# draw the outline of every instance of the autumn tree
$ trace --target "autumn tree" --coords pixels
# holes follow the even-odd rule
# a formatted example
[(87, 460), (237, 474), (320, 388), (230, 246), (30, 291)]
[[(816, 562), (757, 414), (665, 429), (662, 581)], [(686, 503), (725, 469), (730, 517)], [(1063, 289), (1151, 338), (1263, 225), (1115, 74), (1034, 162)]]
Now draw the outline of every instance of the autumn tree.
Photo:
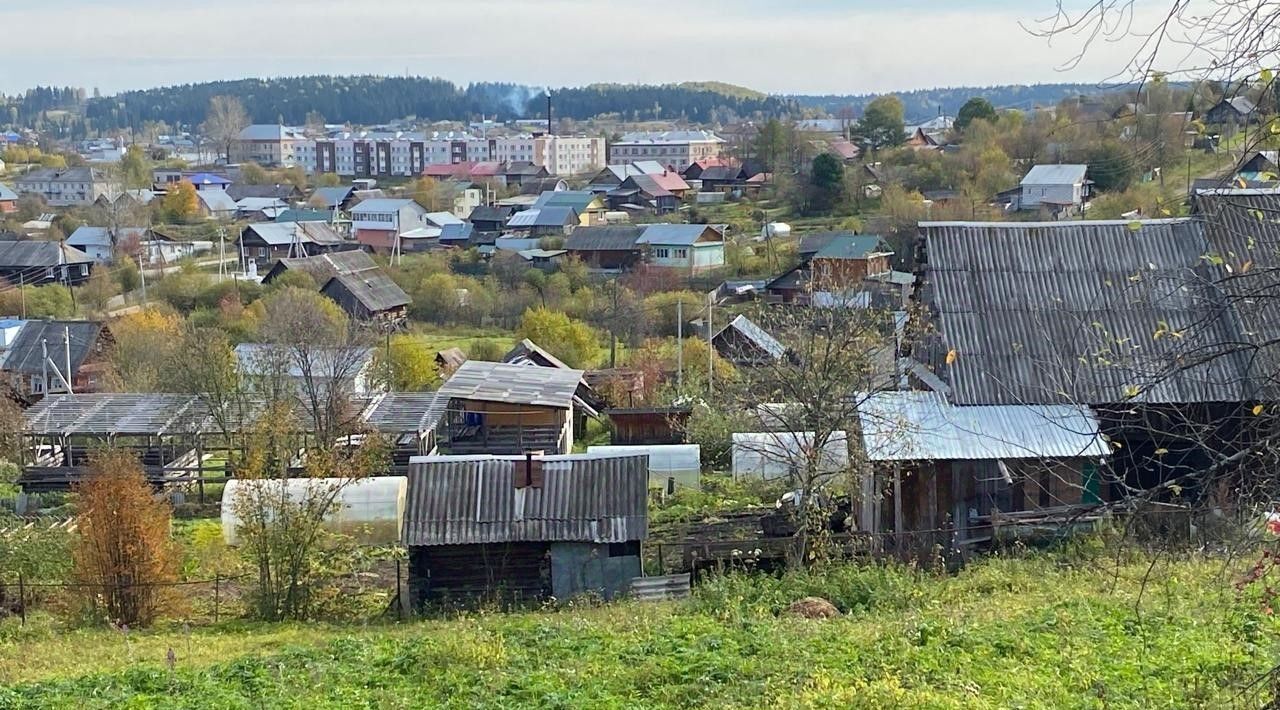
[(407, 334), (397, 334), (390, 336), (387, 347), (378, 349), (375, 356), (375, 367), (383, 384), (391, 391), (426, 391), (440, 380), (436, 368), (434, 354), (421, 339)]
[(585, 368), (594, 365), (599, 358), (601, 351), (598, 334), (587, 324), (572, 319), (564, 313), (543, 308), (531, 308), (524, 313), (518, 332), (520, 337), (529, 339), (543, 347), (570, 366), (576, 368)]
[(249, 162), (242, 163), (240, 169), (240, 179), (244, 184), (253, 185), (263, 185), (271, 183), (271, 176), (264, 168), (255, 162)]
[(249, 125), (250, 121), (248, 114), (239, 98), (233, 96), (219, 95), (211, 97), (205, 119), (200, 128), (203, 135), (212, 140), (222, 151), (227, 163), (231, 162), (230, 152), (232, 143), (239, 135), (241, 131)]
[(179, 341), (182, 327), (180, 318), (170, 310), (152, 307), (129, 313), (113, 321), (110, 327), (114, 342), (108, 355), (111, 366), (109, 379), (113, 389), (125, 392), (150, 392), (165, 391), (164, 379), (169, 374), (175, 347)]
[(171, 189), (164, 197), (161, 202), (161, 214), (166, 221), (180, 224), (192, 221), (199, 213), (199, 204), (196, 189), (189, 181), (183, 180)]
[(412, 199), (419, 205), (430, 212), (445, 210), (445, 190), (438, 181), (428, 176), (424, 176), (415, 181), (412, 188)]
[(341, 178), (335, 173), (320, 173), (316, 178), (316, 187), (336, 187), (342, 184)]
[(101, 315), (105, 313), (111, 298), (117, 294), (117, 285), (104, 267), (92, 270), (90, 277), (85, 284), (78, 289), (78, 302), (82, 310), (87, 314), (93, 316)]
[(124, 189), (142, 189), (151, 187), (152, 177), (150, 159), (140, 145), (134, 144), (128, 147), (121, 159), (119, 168)]
[(809, 180), (807, 211), (814, 213), (828, 213), (844, 200), (844, 167), (840, 160), (830, 153), (821, 153), (813, 159)]
[(181, 550), (169, 536), (171, 512), (167, 503), (155, 497), (134, 454), (121, 450), (103, 450), (91, 454), (88, 474), (77, 488), (76, 511), (78, 534), (73, 550), (73, 569), (77, 584), (82, 586), (86, 603), (116, 624), (140, 627), (149, 625), (174, 605), (176, 596), (170, 584), (177, 581), (181, 556)]

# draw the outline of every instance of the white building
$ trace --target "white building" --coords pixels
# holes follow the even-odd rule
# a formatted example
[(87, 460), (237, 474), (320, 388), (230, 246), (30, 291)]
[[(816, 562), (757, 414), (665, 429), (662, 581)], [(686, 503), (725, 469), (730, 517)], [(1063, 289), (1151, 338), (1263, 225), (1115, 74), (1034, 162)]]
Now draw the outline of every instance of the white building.
[(708, 130), (683, 130), (678, 131), (628, 133), (609, 147), (609, 164), (623, 164), (652, 160), (681, 172), (695, 161), (719, 156), (725, 141)]
[(1051, 165), (1035, 165), (1020, 182), (1019, 203), (1018, 208), (1022, 210), (1034, 210), (1043, 207), (1057, 209), (1077, 209), (1081, 207), (1088, 196), (1090, 183), (1087, 179), (1087, 166), (1082, 164), (1055, 164)]

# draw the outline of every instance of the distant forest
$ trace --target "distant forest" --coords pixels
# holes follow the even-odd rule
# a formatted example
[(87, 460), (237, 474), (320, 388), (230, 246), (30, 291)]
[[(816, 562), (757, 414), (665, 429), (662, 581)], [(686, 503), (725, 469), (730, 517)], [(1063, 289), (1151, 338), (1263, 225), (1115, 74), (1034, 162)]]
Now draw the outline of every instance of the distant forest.
[[(162, 122), (191, 129), (203, 121), (211, 96), (227, 94), (240, 98), (254, 122), (302, 124), (313, 111), (330, 121), (372, 126), (407, 117), (429, 120), (544, 118), (546, 113), (545, 89), (510, 83), (478, 83), (463, 87), (440, 78), (368, 76), (314, 76), (208, 82), (125, 92), (112, 96), (87, 96), (82, 88), (38, 87), (15, 97), (0, 97), (0, 123), (31, 126), (39, 124), (61, 135), (81, 137), (91, 130), (97, 132), (126, 128), (140, 129), (145, 122)], [(554, 117), (581, 120), (609, 115), (625, 121), (674, 120), (720, 125), (746, 118), (858, 115), (875, 95), (773, 96), (716, 81), (667, 85), (594, 84), (582, 87), (552, 89)], [(1047, 84), (925, 89), (896, 93), (903, 100), (908, 122), (925, 120), (942, 112), (953, 116), (970, 96), (984, 96), (996, 106), (1025, 109), (1056, 104), (1064, 98), (1126, 88), (1104, 89), (1092, 84)], [(61, 110), (72, 113), (53, 117), (49, 112)]]
[[(359, 76), (309, 76), (211, 82), (126, 92), (113, 96), (88, 100), (84, 115), (98, 129), (137, 127), (148, 120), (193, 127), (204, 119), (210, 97), (224, 94), (239, 97), (255, 122), (301, 124), (312, 111), (332, 121), (371, 125), (411, 116), (426, 120), (459, 120), (495, 117), (500, 120), (546, 117), (544, 89), (505, 83), (479, 83), (464, 87), (439, 78)], [(726, 92), (721, 84), (653, 85), (602, 85), (554, 89), (553, 113), (558, 118), (585, 119), (608, 113), (630, 121), (661, 119), (711, 123), (740, 117), (779, 115), (794, 109), (785, 100), (747, 91)]]
[[(1094, 84), (1070, 83), (1027, 85), (1004, 85), (984, 87), (959, 87), (924, 89), (893, 93), (901, 99), (908, 122), (920, 122), (941, 114), (955, 116), (963, 104), (970, 98), (977, 96), (985, 97), (997, 108), (1027, 110), (1040, 106), (1054, 106), (1066, 98), (1135, 89), (1132, 85), (1101, 86)], [(859, 117), (866, 104), (881, 94), (864, 94), (860, 95), (799, 95), (782, 97), (806, 109), (816, 109), (834, 116), (850, 108)]]

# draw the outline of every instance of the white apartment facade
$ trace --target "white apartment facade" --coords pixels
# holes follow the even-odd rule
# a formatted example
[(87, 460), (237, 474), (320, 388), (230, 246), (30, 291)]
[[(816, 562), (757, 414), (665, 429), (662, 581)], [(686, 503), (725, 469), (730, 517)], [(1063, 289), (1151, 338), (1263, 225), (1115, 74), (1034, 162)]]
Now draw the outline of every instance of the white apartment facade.
[(678, 131), (644, 132), (628, 133), (609, 147), (608, 164), (613, 165), (653, 160), (680, 172), (696, 161), (719, 156), (726, 142), (710, 131), (700, 130), (684, 130)]
[(343, 131), (324, 138), (305, 138), (297, 130), (284, 126), (250, 126), (232, 146), (232, 158), (236, 163), (249, 161), (287, 167), (300, 166), (309, 173), (334, 173), (344, 176), (366, 177), (383, 176), (417, 176), (429, 165), (495, 161), (525, 161), (546, 169), (553, 175), (577, 175), (598, 171), (606, 162), (606, 146), (603, 137), (524, 135), (482, 138), (463, 132), (431, 132)]

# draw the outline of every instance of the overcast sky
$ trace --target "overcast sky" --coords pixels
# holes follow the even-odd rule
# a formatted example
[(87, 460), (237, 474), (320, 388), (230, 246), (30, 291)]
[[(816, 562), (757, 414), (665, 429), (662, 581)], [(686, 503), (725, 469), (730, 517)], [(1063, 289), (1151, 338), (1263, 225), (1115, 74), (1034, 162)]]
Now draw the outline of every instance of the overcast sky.
[(1099, 44), (1076, 69), (1059, 71), (1073, 56), (1075, 45), (1033, 37), (1020, 27), (1052, 13), (1054, 0), (645, 0), (379, 0), (370, 4), (336, 0), (222, 0), (206, 2), (140, 0), (45, 0), (0, 5), (0, 27), (5, 27), (0, 92), (14, 93), (38, 84), (96, 87), (107, 93), (125, 89), (252, 76), (367, 73), (440, 76), (460, 83), (489, 80), (560, 86), (597, 82), (656, 83), (695, 80), (720, 80), (774, 93), (859, 93), (945, 86), (1104, 80), (1123, 66), (1133, 48), (1123, 43)]

